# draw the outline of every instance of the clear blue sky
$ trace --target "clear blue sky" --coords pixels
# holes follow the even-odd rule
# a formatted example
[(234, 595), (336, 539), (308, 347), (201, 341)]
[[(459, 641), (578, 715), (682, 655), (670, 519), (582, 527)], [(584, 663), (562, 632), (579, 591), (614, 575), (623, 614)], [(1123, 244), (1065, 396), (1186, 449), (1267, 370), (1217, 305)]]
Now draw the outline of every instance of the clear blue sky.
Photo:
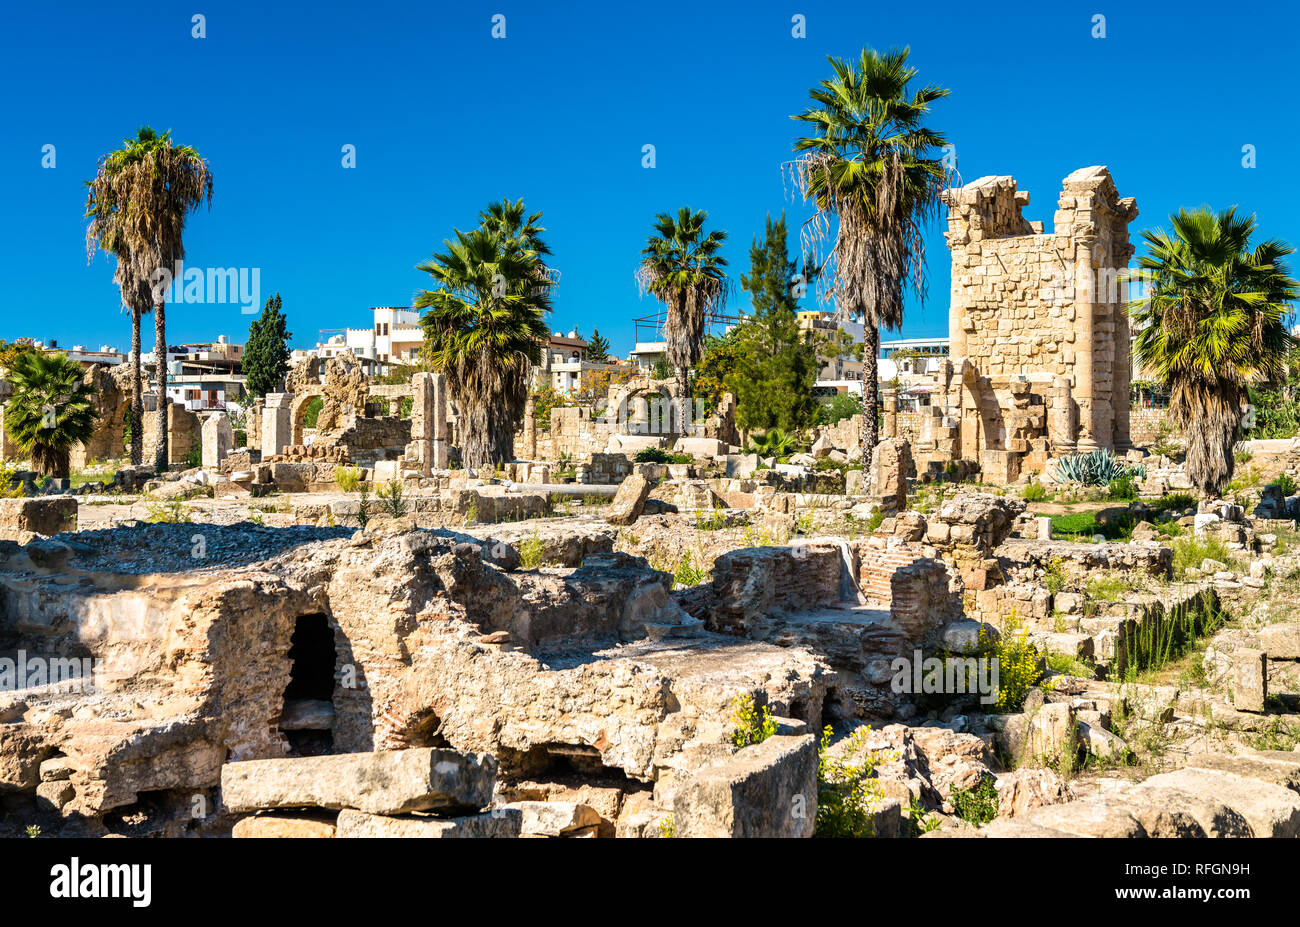
[[(621, 356), (632, 347), (632, 318), (656, 307), (637, 293), (632, 275), (654, 214), (690, 204), (732, 235), (726, 251), (737, 279), (767, 212), (807, 217), (781, 178), (809, 88), (829, 74), (826, 56), (908, 44), (922, 80), (951, 88), (930, 119), (956, 146), (962, 177), (1012, 173), (1034, 197), (1025, 214), (1050, 226), (1061, 179), (1077, 167), (1104, 163), (1141, 211), (1134, 230), (1162, 223), (1180, 206), (1236, 204), (1258, 214), (1263, 233), (1300, 244), (1296, 56), (1300, 5), (1293, 3), (1128, 2), (878, 3), (582, 3), (456, 2), (277, 3), (196, 1), (187, 3), (26, 3), (7, 6), (0, 36), (0, 99), (8, 143), (0, 147), (0, 237), (6, 304), (0, 335), (128, 348), (129, 330), (105, 255), (86, 264), (82, 187), (100, 156), (145, 123), (207, 156), (215, 176), (214, 203), (189, 221), (187, 266), (260, 268), (262, 297), (280, 291), (297, 347), (312, 345), (320, 328), (369, 326), (369, 305), (406, 305), (427, 280), (414, 270), (456, 227), (469, 228), (489, 200), (520, 196), (543, 215), (562, 280), (550, 327), (602, 330)], [(939, 221), (928, 238), (930, 300), (911, 306), (903, 334), (929, 337), (947, 332), (948, 258)], [(245, 339), (249, 318), (231, 305), (169, 307), (169, 340)], [(207, 38), (191, 38), (191, 14), (205, 14)], [(506, 39), (490, 37), (495, 13), (506, 16)], [(807, 38), (790, 36), (795, 13), (806, 16)], [(1106, 39), (1092, 38), (1094, 13), (1106, 15)], [(356, 169), (340, 166), (345, 144), (356, 145)], [(656, 145), (657, 167), (641, 167), (644, 144)], [(1241, 167), (1245, 144), (1256, 146), (1257, 167)], [(42, 168), (44, 145), (55, 145), (55, 168)]]

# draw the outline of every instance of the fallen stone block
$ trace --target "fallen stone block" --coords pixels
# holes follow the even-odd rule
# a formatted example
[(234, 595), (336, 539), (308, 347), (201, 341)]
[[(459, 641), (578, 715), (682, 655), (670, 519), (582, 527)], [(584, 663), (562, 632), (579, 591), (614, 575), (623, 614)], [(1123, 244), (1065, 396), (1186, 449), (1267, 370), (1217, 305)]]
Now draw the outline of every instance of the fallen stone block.
[(608, 524), (623, 526), (633, 524), (642, 513), (652, 488), (652, 481), (639, 474), (633, 474), (625, 478), (606, 513), (605, 519)]
[(1213, 838), (1252, 837), (1252, 830), (1244, 816), (1211, 796), (1196, 794), (1186, 790), (1159, 784), (1151, 784), (1147, 781), (1127, 790), (1122, 794), (1137, 801), (1161, 807), (1187, 815), (1195, 819), (1207, 837)]
[(234, 825), (232, 832), (233, 838), (332, 838), (336, 836), (336, 822), (333, 815), (309, 812), (294, 814), (259, 814), (243, 818)]
[(1300, 796), (1283, 787), (1225, 772), (1205, 769), (1188, 768), (1151, 777), (1142, 784), (1148, 788), (1164, 786), (1180, 789), (1202, 797), (1222, 802), (1245, 818), (1256, 837), (1300, 837)]
[(1106, 838), (1127, 838), (1142, 837), (1161, 838), (1204, 837), (1205, 832), (1196, 819), (1184, 811), (1172, 810), (1147, 803), (1116, 798), (1112, 796), (1099, 796), (1061, 805), (1044, 807), (1030, 812), (1026, 819), (1029, 823), (1082, 836)]
[(0, 536), (9, 539), (18, 532), (28, 532), (48, 536), (65, 531), (76, 531), (78, 504), (77, 498), (69, 496), (56, 497), (0, 499)]
[(483, 808), (490, 803), (497, 765), (491, 755), (462, 753), (446, 749), (419, 748), (408, 750), (295, 758), (243, 761), (223, 765), (221, 777), (222, 802), (232, 813), (298, 807), (339, 809), (350, 808), (375, 814), (390, 814), (437, 809)]
[(596, 810), (585, 804), (567, 801), (524, 801), (506, 807), (518, 809), (522, 815), (521, 834), (538, 836), (559, 837), (587, 831), (600, 825), (603, 819)]
[(1286, 624), (1263, 627), (1258, 633), (1259, 648), (1265, 652), (1272, 659), (1300, 660), (1300, 624)]
[(337, 824), (337, 837), (342, 838), (418, 838), (431, 839), (480, 838), (514, 838), (520, 836), (522, 815), (518, 809), (498, 808), (486, 813), (454, 818), (440, 818), (424, 815), (389, 816), (350, 810), (340, 811)]
[(817, 741), (811, 734), (798, 737), (773, 736), (758, 744), (741, 749), (734, 755), (707, 763), (676, 791), (673, 808), (674, 829), (678, 837), (811, 837), (815, 827), (817, 792)]
[(978, 833), (971, 836), (980, 836), (992, 838), (1017, 838), (1021, 837), (1048, 838), (1073, 838), (1091, 835), (1079, 835), (1030, 823), (1017, 819), (1002, 818), (979, 828)]
[(1283, 754), (1279, 759), (1256, 755), (1225, 755), (1211, 754), (1194, 756), (1189, 759), (1187, 766), (1191, 768), (1206, 769), (1227, 773), (1272, 784), (1300, 793), (1300, 753)]

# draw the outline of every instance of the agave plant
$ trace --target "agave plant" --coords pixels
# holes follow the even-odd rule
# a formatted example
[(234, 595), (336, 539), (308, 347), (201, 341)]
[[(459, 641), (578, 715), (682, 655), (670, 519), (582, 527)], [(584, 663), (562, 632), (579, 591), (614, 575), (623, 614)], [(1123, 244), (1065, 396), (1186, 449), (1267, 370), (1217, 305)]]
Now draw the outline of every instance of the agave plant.
[(1071, 455), (1057, 461), (1054, 481), (1058, 483), (1077, 482), (1083, 485), (1106, 486), (1115, 480), (1127, 477), (1145, 478), (1146, 472), (1145, 467), (1141, 465), (1130, 467), (1120, 461), (1111, 450), (1099, 449), (1088, 453)]

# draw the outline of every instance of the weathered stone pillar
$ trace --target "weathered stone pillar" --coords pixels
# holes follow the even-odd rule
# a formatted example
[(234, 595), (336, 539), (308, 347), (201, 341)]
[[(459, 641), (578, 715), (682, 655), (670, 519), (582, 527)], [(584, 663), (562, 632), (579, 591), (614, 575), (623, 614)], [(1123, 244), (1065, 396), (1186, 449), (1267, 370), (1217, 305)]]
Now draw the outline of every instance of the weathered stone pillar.
[(1074, 327), (1075, 371), (1074, 397), (1079, 411), (1076, 445), (1079, 451), (1086, 452), (1100, 448), (1096, 427), (1095, 409), (1093, 341), (1095, 337), (1095, 269), (1093, 259), (1094, 237), (1084, 237), (1077, 240), (1075, 272), (1075, 323)]
[(883, 438), (893, 438), (898, 436), (898, 391), (894, 389), (887, 389), (882, 391), (883, 412)]
[(294, 394), (286, 393), (272, 393), (265, 396), (261, 431), (261, 446), (263, 460), (281, 453), (283, 449), (292, 443), (292, 426), (291, 405)]
[(432, 374), (432, 426), (431, 437), (432, 467), (439, 470), (449, 468), (450, 439), (449, 433), (447, 383), (444, 373)]
[(1121, 454), (1132, 448), (1130, 436), (1130, 414), (1131, 404), (1130, 393), (1131, 371), (1130, 331), (1127, 307), (1121, 298), (1115, 306), (1115, 321), (1113, 341), (1114, 353), (1111, 402), (1113, 413), (1113, 449)]
[(523, 432), (525, 452), (529, 461), (536, 460), (537, 454), (536, 398), (531, 394), (526, 401), (523, 424)]
[(433, 431), (435, 396), (434, 374), (421, 372), (413, 375), (411, 379), (412, 393), (411, 434), (413, 450), (420, 467), (422, 476), (429, 477), (433, 468)]
[(202, 452), (201, 461), (203, 467), (212, 468), (219, 467), (233, 447), (233, 429), (228, 415), (223, 411), (207, 417), (202, 426)]
[(1053, 381), (1051, 405), (1048, 417), (1048, 436), (1050, 453), (1055, 456), (1073, 453), (1076, 448), (1075, 442), (1076, 432), (1073, 401), (1069, 379), (1065, 376), (1056, 376)]

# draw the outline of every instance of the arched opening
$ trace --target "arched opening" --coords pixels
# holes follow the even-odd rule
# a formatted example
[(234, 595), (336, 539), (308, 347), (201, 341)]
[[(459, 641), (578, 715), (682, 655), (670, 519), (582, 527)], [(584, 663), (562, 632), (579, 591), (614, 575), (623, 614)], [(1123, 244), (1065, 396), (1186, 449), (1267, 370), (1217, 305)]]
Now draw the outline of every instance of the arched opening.
[(334, 634), (326, 615), (310, 614), (297, 618), (288, 656), (290, 663), (290, 680), (284, 692), (284, 703), (279, 728), (290, 744), (292, 756), (306, 756), (328, 754), (333, 748), (334, 689), (335, 685), (336, 651)]
[(291, 405), (292, 439), (291, 443), (295, 445), (302, 445), (306, 443), (306, 432), (316, 428), (316, 419), (323, 404), (323, 397), (318, 393), (305, 393), (295, 397)]

